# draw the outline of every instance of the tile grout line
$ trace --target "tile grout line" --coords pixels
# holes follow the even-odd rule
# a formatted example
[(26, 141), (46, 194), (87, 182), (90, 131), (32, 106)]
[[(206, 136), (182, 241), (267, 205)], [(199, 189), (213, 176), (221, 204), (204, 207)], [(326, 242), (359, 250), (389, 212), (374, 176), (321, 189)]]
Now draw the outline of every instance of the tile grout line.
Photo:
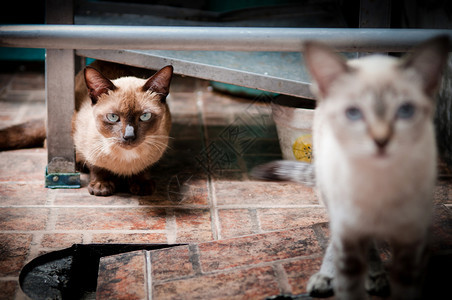
[(166, 229), (165, 231), (167, 239), (167, 243), (170, 244), (175, 244), (177, 240), (178, 233), (177, 226), (176, 218), (174, 210), (175, 209), (169, 208), (167, 209), (166, 210)]
[[(237, 271), (251, 269), (265, 267), (269, 267), (273, 268), (275, 264), (281, 264), (295, 262), (301, 260), (308, 260), (321, 258), (323, 257), (323, 253), (317, 253), (315, 254), (311, 254), (304, 256), (299, 256), (287, 258), (278, 259), (273, 261), (267, 261), (261, 262), (254, 264), (249, 264), (236, 266), (222, 269), (218, 269), (206, 271), (202, 271), (202, 276), (208, 276), (212, 275), (228, 273)], [(159, 284), (158, 285), (170, 282), (174, 282), (176, 281), (199, 277), (199, 274), (194, 274), (192, 275), (186, 275), (174, 278), (164, 279), (155, 281), (155, 284)]]
[[(213, 239), (217, 240), (221, 239), (221, 230), (218, 213), (217, 203), (214, 185), (213, 186), (212, 177), (208, 172), (207, 177), (207, 186), (210, 205), (211, 221)], [(196, 96), (197, 98), (196, 103), (198, 111), (198, 117), (201, 125), (199, 126), (201, 127), (202, 139), (201, 139), (204, 149), (207, 149), (208, 138), (207, 133), (205, 116), (203, 108), (204, 93), (201, 91), (197, 91)]]
[(27, 257), (25, 261), (24, 265), (36, 258), (37, 258), (42, 250), (41, 245), (43, 239), (44, 233), (36, 233), (32, 234), (32, 239), (30, 245), (30, 246)]
[(146, 288), (147, 292), (146, 299), (148, 300), (152, 300), (153, 298), (153, 292), (152, 273), (152, 269), (151, 252), (149, 251), (144, 250), (145, 262), (146, 284)]
[[(83, 209), (88, 208), (121, 209), (121, 208), (128, 209), (146, 208), (161, 209), (208, 209), (211, 205), (167, 205), (62, 205), (46, 204), (44, 205), (0, 205), (0, 208), (72, 208)], [(275, 205), (255, 204), (239, 205), (241, 204), (221, 205), (216, 204), (215, 207), (222, 209), (290, 209), (317, 208), (326, 208), (322, 205), (311, 204), (305, 205)], [(452, 204), (444, 204), (447, 205), (452, 205)]]
[(288, 276), (286, 271), (282, 265), (281, 263), (277, 263), (272, 266), (275, 274), (276, 279), (278, 283), (280, 290), (281, 294), (292, 294), (292, 289), (290, 284), (289, 283)]
[(49, 190), (47, 195), (47, 199), (45, 207), (49, 210), (47, 222), (46, 227), (46, 231), (50, 232), (55, 230), (58, 216), (56, 215), (58, 214), (56, 210), (51, 208), (53, 205), (56, 197), (56, 193), (58, 193), (54, 190)]
[(197, 244), (190, 244), (188, 245), (189, 255), (189, 261), (191, 262), (193, 271), (195, 275), (202, 275), (202, 269), (200, 259), (200, 255), (199, 248)]
[(259, 212), (258, 213), (257, 209), (251, 209), (249, 210), (252, 220), (253, 220), (252, 229), (255, 234), (259, 234), (265, 232), (262, 230), (261, 221), (260, 223)]
[(212, 206), (211, 207), (211, 216), (212, 224), (213, 236), (215, 240), (219, 240), (222, 239), (221, 231), (221, 227), (218, 210), (215, 188), (212, 182), (210, 177), (209, 176), (208, 182), (209, 188), (209, 192)]
[(32, 233), (32, 240), (27, 259), (30, 261), (35, 258), (39, 256), (39, 252), (43, 250), (41, 246), (45, 232), (51, 232), (54, 230), (56, 221), (53, 216), (54, 214), (53, 210), (48, 207), (49, 204), (53, 204), (55, 197), (55, 192), (48, 190), (46, 197), (46, 201), (44, 205), (38, 208), (44, 208), (48, 209), (46, 225), (44, 230), (36, 231)]

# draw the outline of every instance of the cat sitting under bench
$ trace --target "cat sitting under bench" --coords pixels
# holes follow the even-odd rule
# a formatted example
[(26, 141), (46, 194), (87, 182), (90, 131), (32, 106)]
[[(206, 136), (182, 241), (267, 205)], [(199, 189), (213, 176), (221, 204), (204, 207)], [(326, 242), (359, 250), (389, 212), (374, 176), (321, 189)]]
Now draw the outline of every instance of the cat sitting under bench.
[[(310, 184), (315, 183), (319, 196), (326, 205), (329, 216), (331, 237), (319, 272), (310, 277), (307, 289), (312, 296), (328, 296), (334, 293), (335, 299), (356, 300), (368, 299), (368, 294), (391, 294), (390, 299), (420, 299), (428, 233), (431, 220), (433, 192), (436, 180), (437, 154), (433, 121), (435, 106), (435, 94), (440, 83), (450, 47), (448, 37), (442, 36), (427, 41), (400, 59), (388, 56), (374, 55), (346, 62), (343, 58), (327, 46), (317, 42), (306, 42), (304, 56), (314, 82), (313, 91), (318, 101), (313, 125), (314, 165), (293, 161), (276, 161), (256, 167), (252, 172), (254, 177), (266, 180), (287, 180)], [(388, 280), (374, 244), (375, 239), (389, 242), (392, 249), (392, 263)]]
[[(130, 193), (140, 195), (151, 194), (156, 189), (148, 169), (161, 158), (167, 148), (171, 126), (171, 115), (166, 101), (173, 73), (173, 66), (166, 66), (147, 79), (142, 79), (134, 76), (137, 69), (122, 65), (103, 61), (95, 61), (75, 76), (75, 110), (72, 121), (72, 132), (76, 153), (77, 166), (81, 169), (88, 170), (90, 174), (89, 193), (98, 196), (106, 196), (114, 194), (120, 186), (125, 186)], [(42, 145), (46, 137), (45, 120), (35, 120), (0, 130), (0, 150), (15, 149), (38, 146)]]

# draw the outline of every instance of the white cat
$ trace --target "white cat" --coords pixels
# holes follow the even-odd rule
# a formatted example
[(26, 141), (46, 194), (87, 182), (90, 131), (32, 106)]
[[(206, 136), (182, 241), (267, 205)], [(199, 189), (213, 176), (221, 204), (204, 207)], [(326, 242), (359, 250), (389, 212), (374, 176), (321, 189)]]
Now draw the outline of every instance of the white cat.
[(306, 42), (304, 56), (314, 82), (313, 91), (318, 100), (313, 127), (314, 157), (314, 166), (290, 161), (277, 161), (256, 168), (252, 174), (263, 179), (291, 180), (306, 183), (312, 182), (314, 177), (319, 195), (327, 207), (330, 221), (331, 240), (325, 255), (320, 272), (312, 276), (308, 285), (308, 291), (313, 295), (330, 295), (334, 292), (336, 299), (367, 299), (367, 292), (385, 294), (388, 290), (388, 284), (383, 267), (374, 246), (374, 240), (386, 240), (391, 245), (393, 258), (390, 275), (390, 291), (392, 299), (417, 299), (421, 297), (421, 277), (427, 236), (431, 218), (433, 190), (436, 178), (437, 157), (433, 119), (435, 104), (434, 98), (449, 51), (449, 41), (447, 37), (441, 36), (428, 41), (401, 59), (380, 55), (374, 55), (347, 62), (327, 46), (316, 42)]

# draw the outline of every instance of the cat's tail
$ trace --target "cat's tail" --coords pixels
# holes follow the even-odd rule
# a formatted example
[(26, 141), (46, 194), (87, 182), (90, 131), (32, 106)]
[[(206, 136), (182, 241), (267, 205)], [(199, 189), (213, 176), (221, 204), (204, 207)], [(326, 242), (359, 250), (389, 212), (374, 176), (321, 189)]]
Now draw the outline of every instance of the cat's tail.
[(314, 165), (307, 163), (285, 160), (279, 160), (277, 161), (273, 161), (269, 163), (263, 164), (256, 167), (251, 170), (251, 176), (258, 179), (270, 181), (291, 181), (301, 183), (307, 186), (315, 186), (315, 178)]
[(42, 147), (46, 138), (46, 127), (44, 119), (38, 119), (15, 125), (11, 126), (0, 130), (0, 151), (7, 150), (19, 149), (37, 147)]

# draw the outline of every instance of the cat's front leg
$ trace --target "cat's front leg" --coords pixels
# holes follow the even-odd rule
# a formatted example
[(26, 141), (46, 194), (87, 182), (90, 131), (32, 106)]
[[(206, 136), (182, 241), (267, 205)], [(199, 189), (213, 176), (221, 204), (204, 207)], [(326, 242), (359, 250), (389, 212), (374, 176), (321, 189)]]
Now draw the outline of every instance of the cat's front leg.
[(97, 196), (109, 196), (114, 193), (116, 188), (114, 180), (114, 175), (104, 169), (93, 166), (89, 166), (90, 174), (90, 181), (88, 186), (88, 190), (90, 194)]
[(308, 282), (307, 287), (307, 292), (313, 297), (319, 297), (323, 298), (332, 296), (334, 294), (333, 287), (334, 269), (334, 252), (333, 248), (332, 243), (329, 243), (321, 265), (320, 271), (311, 276)]
[(336, 237), (332, 239), (332, 245), (334, 252), (334, 257), (335, 275), (333, 283), (335, 296), (338, 300), (358, 300), (369, 299), (365, 288), (365, 279), (367, 267), (368, 249), (369, 242), (367, 239), (354, 237)]
[(374, 295), (382, 297), (387, 297), (390, 293), (390, 284), (384, 266), (374, 242), (372, 242), (370, 246), (368, 257), (368, 270), (365, 285), (367, 291), (370, 295)]
[(129, 191), (133, 194), (138, 195), (151, 195), (155, 191), (156, 185), (155, 187), (155, 182), (152, 180), (151, 175), (149, 171), (145, 171), (141, 173), (136, 175), (131, 176), (128, 180)]
[(394, 242), (392, 243), (393, 253), (393, 260), (391, 268), (391, 299), (397, 300), (404, 299), (422, 299), (422, 285), (423, 275), (422, 271), (425, 266), (427, 255), (426, 249), (424, 241), (415, 241), (417, 242), (406, 243)]

